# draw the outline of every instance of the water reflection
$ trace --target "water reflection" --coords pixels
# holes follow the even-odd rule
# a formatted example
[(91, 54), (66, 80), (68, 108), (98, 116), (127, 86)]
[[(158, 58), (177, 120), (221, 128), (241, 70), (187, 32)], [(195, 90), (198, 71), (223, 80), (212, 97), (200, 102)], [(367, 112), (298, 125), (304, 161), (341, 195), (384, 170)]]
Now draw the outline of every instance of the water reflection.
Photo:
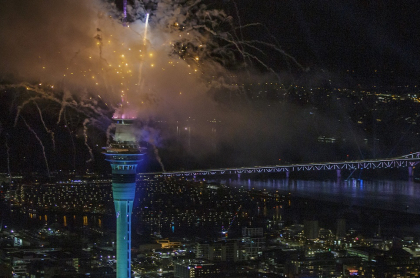
[(294, 196), (303, 197), (325, 201), (339, 202), (348, 205), (362, 206), (399, 211), (406, 211), (413, 213), (420, 214), (420, 184), (412, 181), (390, 180), (360, 180), (356, 179), (346, 180), (325, 181), (303, 180), (275, 179), (265, 180), (226, 180), (222, 182), (237, 188), (241, 187), (248, 190), (253, 188), (258, 190), (279, 191), (285, 193), (291, 192)]
[(64, 227), (71, 229), (79, 227), (83, 227), (111, 229), (115, 229), (115, 216), (113, 215), (78, 214), (58, 213), (45, 213), (43, 216), (39, 215), (37, 216), (35, 213), (21, 210), (16, 210), (10, 214), (12, 222), (18, 222), (23, 225), (34, 227), (41, 225), (50, 225), (54, 223), (58, 223)]

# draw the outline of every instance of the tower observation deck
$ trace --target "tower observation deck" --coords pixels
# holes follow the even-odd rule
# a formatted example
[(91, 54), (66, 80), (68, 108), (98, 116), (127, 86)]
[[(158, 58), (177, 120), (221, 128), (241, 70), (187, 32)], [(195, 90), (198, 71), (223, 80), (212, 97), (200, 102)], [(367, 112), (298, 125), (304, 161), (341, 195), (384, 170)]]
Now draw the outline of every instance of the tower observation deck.
[(135, 194), (137, 165), (142, 159), (143, 152), (134, 135), (132, 124), (135, 119), (112, 118), (116, 125), (114, 140), (109, 146), (104, 148), (106, 160), (110, 162), (112, 170), (112, 185), (113, 197), (116, 215), (116, 250), (117, 268), (116, 270), (117, 278), (127, 278), (131, 277), (131, 224), (132, 210)]

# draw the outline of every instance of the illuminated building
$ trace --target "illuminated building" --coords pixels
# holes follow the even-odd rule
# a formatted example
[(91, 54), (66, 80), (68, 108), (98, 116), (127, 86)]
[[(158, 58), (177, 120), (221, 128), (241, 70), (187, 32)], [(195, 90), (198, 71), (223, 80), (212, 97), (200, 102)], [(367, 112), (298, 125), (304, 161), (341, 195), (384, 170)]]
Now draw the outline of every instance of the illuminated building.
[(133, 119), (128, 119), (122, 114), (113, 118), (116, 124), (116, 128), (114, 142), (105, 148), (105, 152), (106, 160), (110, 162), (112, 170), (112, 185), (113, 197), (116, 215), (116, 252), (117, 266), (116, 270), (117, 278), (124, 278), (131, 277), (131, 222), (133, 202), (135, 197), (136, 179), (136, 172), (137, 166), (143, 155), (135, 137), (132, 127)]
[(243, 252), (240, 248), (237, 240), (231, 240), (227, 241), (222, 241), (207, 243), (196, 243), (196, 259), (203, 259), (211, 261), (221, 261), (225, 262), (229, 261), (232, 262), (241, 261), (243, 258)]
[(245, 250), (245, 259), (255, 260), (256, 259), (262, 255), (262, 252), (265, 246), (265, 240), (263, 230), (264, 229), (260, 227), (258, 228), (249, 228), (245, 227), (243, 228), (242, 229), (242, 242), (244, 246)]
[(216, 277), (220, 273), (220, 269), (216, 265), (212, 263), (204, 263), (204, 261), (198, 260), (193, 260), (189, 261), (182, 261), (174, 263), (174, 277), (181, 278), (212, 277)]
[(160, 240), (155, 241), (162, 246), (160, 247), (164, 249), (169, 248), (179, 248), (181, 246), (181, 242), (172, 242), (168, 239), (164, 239)]

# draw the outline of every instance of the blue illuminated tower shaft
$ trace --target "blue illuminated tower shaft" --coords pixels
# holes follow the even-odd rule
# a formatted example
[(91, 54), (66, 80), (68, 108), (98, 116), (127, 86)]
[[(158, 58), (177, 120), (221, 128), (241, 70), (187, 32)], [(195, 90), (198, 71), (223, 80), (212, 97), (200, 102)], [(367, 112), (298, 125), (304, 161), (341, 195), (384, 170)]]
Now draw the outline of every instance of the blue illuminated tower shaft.
[(105, 150), (106, 160), (110, 162), (112, 170), (112, 183), (113, 197), (116, 214), (116, 240), (117, 278), (127, 278), (131, 277), (131, 224), (132, 210), (136, 186), (136, 169), (142, 155), (141, 150), (134, 136), (131, 128), (132, 120), (114, 119), (116, 123), (115, 143), (110, 144)]

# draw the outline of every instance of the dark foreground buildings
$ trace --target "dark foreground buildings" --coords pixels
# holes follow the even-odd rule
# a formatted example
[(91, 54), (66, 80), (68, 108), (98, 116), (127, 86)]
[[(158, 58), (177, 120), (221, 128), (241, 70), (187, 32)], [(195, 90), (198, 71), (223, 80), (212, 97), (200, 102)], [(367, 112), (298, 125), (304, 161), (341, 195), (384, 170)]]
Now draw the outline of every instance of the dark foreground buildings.
[[(350, 229), (345, 218), (330, 219), (331, 225), (326, 225), (326, 221), (301, 209), (305, 207), (323, 206), (322, 202), (297, 198), (274, 191), (243, 188), (233, 189), (220, 184), (172, 178), (142, 177), (138, 183), (133, 212), (131, 277), (154, 277), (158, 275), (172, 277), (265, 277), (418, 277), (420, 267), (420, 247), (417, 235), (399, 238), (379, 232), (372, 234)], [(16, 277), (115, 277), (117, 248), (115, 228), (112, 212), (112, 181), (106, 178), (89, 175), (68, 181), (60, 180), (34, 185), (28, 182), (17, 182), (8, 187), (2, 200), (3, 222), (0, 243), (0, 269), (4, 278), (14, 272)], [(52, 200), (69, 200), (54, 205)], [(66, 199), (67, 194), (77, 196)]]

